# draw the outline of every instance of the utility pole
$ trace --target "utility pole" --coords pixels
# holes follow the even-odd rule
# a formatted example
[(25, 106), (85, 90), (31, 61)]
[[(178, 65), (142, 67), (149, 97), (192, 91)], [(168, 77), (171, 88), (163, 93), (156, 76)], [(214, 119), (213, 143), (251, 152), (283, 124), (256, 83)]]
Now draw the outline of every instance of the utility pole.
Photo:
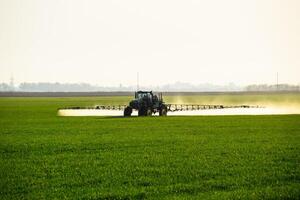
[(139, 91), (139, 72), (137, 72), (137, 91)]
[(277, 91), (279, 91), (278, 76), (278, 72), (277, 71), (276, 84)]
[(10, 80), (10, 85), (11, 91), (14, 91), (14, 79), (12, 74)]

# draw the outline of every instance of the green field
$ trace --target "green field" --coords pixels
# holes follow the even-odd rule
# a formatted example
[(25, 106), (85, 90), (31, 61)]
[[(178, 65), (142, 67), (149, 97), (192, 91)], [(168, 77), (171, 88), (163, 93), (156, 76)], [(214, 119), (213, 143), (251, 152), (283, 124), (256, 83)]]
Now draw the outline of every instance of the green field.
[[(231, 116), (139, 117), (124, 118), (108, 117), (57, 117), (57, 108), (68, 106), (81, 106), (99, 104), (127, 104), (131, 97), (31, 98), (0, 98), (0, 199), (192, 199), (300, 199), (300, 115), (262, 116)], [(165, 97), (168, 102), (237, 104), (244, 103), (274, 103), (278, 104), (289, 103), (295, 105), (300, 104), (300, 94), (284, 94), (280, 95), (238, 95)]]

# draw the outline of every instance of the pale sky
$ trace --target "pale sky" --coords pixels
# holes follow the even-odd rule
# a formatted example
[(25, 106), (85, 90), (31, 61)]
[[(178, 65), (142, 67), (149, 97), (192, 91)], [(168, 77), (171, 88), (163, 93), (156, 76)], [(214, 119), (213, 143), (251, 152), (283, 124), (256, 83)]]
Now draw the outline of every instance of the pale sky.
[(12, 74), (16, 83), (25, 82), (83, 82), (100, 85), (136, 85), (136, 73), (140, 72), (140, 85), (157, 85), (171, 83), (178, 81), (199, 84), (203, 83), (224, 84), (231, 82), (242, 85), (256, 83), (276, 83), (276, 73), (279, 72), (279, 82), (294, 84), (300, 84), (300, 0), (292, 0), (184, 0), (180, 1), (172, 0), (153, 0), (149, 1), (137, 0), (102, 1), (98, 0), (0, 0), (0, 82), (8, 82)]

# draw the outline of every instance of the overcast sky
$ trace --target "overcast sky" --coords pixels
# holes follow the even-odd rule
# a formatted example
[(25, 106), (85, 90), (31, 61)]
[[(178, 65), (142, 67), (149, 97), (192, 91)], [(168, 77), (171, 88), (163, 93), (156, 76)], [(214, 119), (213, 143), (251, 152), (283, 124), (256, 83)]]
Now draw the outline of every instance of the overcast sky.
[(136, 81), (136, 73), (140, 72), (140, 85), (157, 85), (176, 82), (226, 84), (230, 82), (242, 85), (256, 83), (276, 83), (276, 73), (279, 72), (279, 82), (295, 84), (300, 84), (300, 0), (294, 0), (208, 0), (183, 1), (167, 0), (136, 1), (62, 0), (0, 0), (0, 82), (8, 82), (13, 74), (16, 83), (25, 82), (83, 82), (101, 85), (134, 85)]

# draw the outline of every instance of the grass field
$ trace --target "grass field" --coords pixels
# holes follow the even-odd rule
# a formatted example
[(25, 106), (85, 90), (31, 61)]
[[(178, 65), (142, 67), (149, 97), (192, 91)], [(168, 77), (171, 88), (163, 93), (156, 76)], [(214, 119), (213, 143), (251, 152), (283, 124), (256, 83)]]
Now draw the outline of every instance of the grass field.
[[(300, 115), (264, 116), (240, 116), (146, 117), (138, 118), (80, 117), (57, 117), (57, 108), (68, 106), (79, 106), (99, 104), (126, 104), (132, 97), (93, 97), (63, 98), (43, 98), (0, 98), (0, 199), (145, 199), (300, 199)], [(165, 97), (168, 102), (204, 103), (217, 102), (232, 104), (250, 102), (282, 103), (289, 102), (294, 105), (300, 104), (300, 94), (262, 96), (261, 95), (203, 96)]]

